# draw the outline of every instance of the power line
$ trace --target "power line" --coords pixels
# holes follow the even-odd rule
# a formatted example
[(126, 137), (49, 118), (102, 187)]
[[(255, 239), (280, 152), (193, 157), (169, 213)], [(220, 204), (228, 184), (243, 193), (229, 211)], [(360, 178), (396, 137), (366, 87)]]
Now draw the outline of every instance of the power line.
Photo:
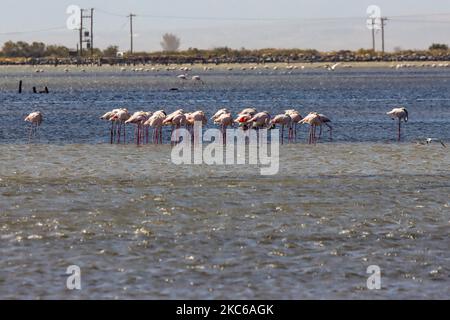
[(67, 27), (63, 26), (65, 27), (58, 27), (42, 29), (34, 30), (23, 31), (5, 32), (1, 32), (0, 35), (10, 35), (25, 34), (36, 33), (52, 31), (61, 30), (67, 30)]

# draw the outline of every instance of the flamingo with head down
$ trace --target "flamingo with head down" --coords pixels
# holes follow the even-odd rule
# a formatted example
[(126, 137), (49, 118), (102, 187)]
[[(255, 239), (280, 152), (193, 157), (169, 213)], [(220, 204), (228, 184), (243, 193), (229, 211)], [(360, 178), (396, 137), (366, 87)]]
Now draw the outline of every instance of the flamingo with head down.
[(31, 141), (32, 136), (35, 136), (37, 132), (38, 127), (42, 124), (43, 120), (43, 114), (39, 111), (38, 111), (30, 113), (27, 117), (25, 117), (24, 121), (32, 123), (31, 124), (29, 136), (29, 141)]
[(166, 117), (166, 113), (162, 110), (157, 110), (159, 111), (154, 112), (144, 124), (146, 126), (150, 126), (154, 128), (153, 130), (152, 139), (154, 144), (162, 143), (162, 129), (163, 123)]
[(400, 141), (401, 137), (401, 125), (402, 119), (405, 123), (408, 122), (408, 113), (407, 109), (403, 107), (398, 107), (400, 108), (395, 108), (388, 112), (387, 113), (394, 121), (396, 117), (398, 120), (398, 141)]

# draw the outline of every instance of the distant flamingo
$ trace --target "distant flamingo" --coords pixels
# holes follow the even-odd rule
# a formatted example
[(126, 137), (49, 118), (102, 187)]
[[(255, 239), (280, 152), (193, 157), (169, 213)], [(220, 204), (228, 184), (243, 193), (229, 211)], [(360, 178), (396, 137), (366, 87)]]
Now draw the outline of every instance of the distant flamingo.
[(310, 125), (310, 130), (308, 143), (311, 144), (316, 143), (316, 130), (317, 126), (321, 126), (322, 122), (318, 113), (315, 112), (311, 112), (304, 118), (298, 123), (302, 124), (306, 124), (305, 123)]
[(407, 109), (403, 107), (398, 107), (400, 108), (395, 108), (388, 112), (387, 113), (394, 121), (396, 117), (398, 120), (398, 141), (400, 141), (401, 137), (401, 122), (403, 119), (405, 123), (408, 122), (408, 113)]
[(38, 127), (40, 126), (43, 121), (43, 116), (41, 112), (37, 111), (29, 114), (24, 120), (24, 121), (32, 123), (31, 124), (29, 136), (29, 141), (31, 141), (32, 136), (36, 135)]
[(191, 80), (199, 83), (204, 84), (204, 82), (201, 78), (201, 77), (197, 75), (193, 75), (195, 76), (192, 76)]
[(281, 144), (285, 143), (284, 142), (284, 127), (287, 126), (289, 131), (288, 140), (290, 142), (292, 137), (291, 132), (291, 122), (292, 120), (290, 116), (285, 114), (275, 115), (270, 121), (270, 124), (274, 126), (278, 124), (279, 125), (281, 125)]

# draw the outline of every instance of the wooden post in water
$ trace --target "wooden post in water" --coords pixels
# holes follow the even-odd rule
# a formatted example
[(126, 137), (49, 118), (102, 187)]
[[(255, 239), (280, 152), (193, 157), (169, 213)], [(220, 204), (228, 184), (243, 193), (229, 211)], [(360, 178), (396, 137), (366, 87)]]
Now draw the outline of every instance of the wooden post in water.
[(18, 93), (21, 94), (22, 92), (22, 85), (23, 83), (21, 79), (19, 82), (19, 88)]

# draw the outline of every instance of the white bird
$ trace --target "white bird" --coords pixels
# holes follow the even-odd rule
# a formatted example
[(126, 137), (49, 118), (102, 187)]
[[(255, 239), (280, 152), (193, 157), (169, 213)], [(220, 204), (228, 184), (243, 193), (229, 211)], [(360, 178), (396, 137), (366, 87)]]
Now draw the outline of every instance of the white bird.
[(187, 78), (188, 77), (184, 74), (180, 74), (182, 75), (178, 75), (177, 78), (182, 80), (186, 80)]
[(335, 71), (336, 67), (340, 65), (342, 63), (338, 62), (340, 63), (337, 63), (331, 66), (328, 65), (326, 66), (329, 71)]
[(422, 141), (418, 141), (417, 143), (423, 145), (428, 144), (426, 145), (433, 143), (433, 142), (437, 142), (441, 144), (443, 147), (447, 147), (446, 146), (441, 139), (433, 138), (427, 138), (423, 141), (422, 139)]
[(388, 112), (386, 114), (390, 116), (394, 121), (396, 117), (398, 120), (398, 141), (400, 141), (401, 137), (401, 121), (404, 120), (404, 122), (408, 122), (408, 113), (407, 109), (403, 107), (398, 107), (400, 108), (395, 108)]
[(203, 84), (204, 83), (200, 76), (196, 75), (195, 75), (193, 76), (192, 76), (191, 80), (194, 81), (199, 82)]

